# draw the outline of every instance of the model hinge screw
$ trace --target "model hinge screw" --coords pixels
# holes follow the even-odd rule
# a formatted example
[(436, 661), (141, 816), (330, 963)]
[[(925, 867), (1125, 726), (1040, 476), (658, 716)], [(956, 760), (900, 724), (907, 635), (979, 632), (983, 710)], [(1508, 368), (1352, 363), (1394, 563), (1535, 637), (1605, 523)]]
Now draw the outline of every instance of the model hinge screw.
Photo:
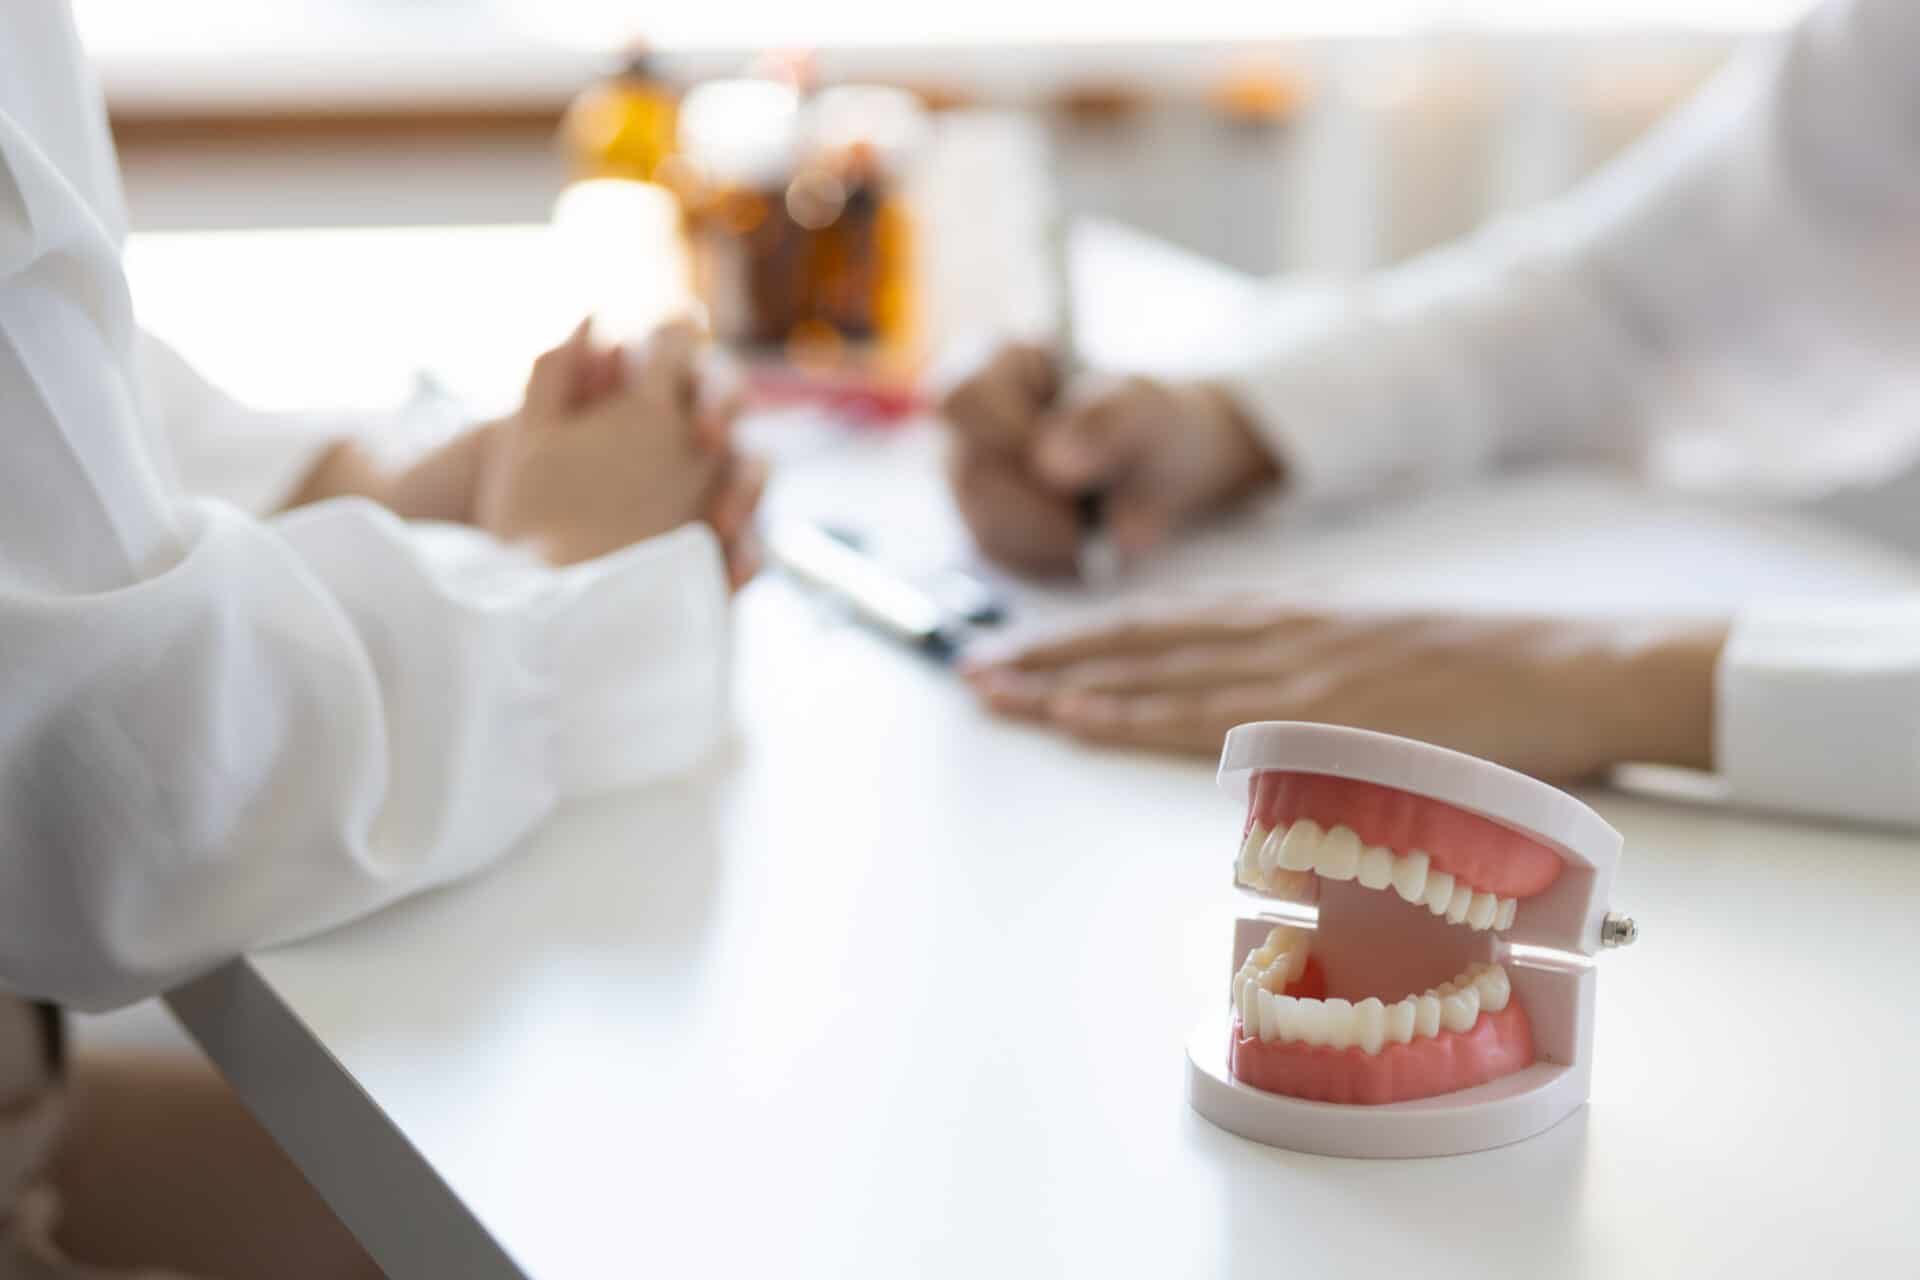
[(1603, 919), (1601, 933), (1601, 940), (1603, 947), (1611, 948), (1628, 946), (1636, 941), (1638, 934), (1637, 925), (1632, 918), (1622, 914), (1609, 912)]

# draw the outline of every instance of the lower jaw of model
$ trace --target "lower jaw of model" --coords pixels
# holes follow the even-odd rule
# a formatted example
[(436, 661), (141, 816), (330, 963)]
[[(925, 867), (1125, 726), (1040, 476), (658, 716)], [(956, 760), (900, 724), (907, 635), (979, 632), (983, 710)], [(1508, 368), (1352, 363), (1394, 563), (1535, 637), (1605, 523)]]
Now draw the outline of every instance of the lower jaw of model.
[[(1477, 962), (1451, 980), (1388, 1003), (1372, 994), (1358, 1000), (1326, 995), (1326, 975), (1308, 953), (1309, 942), (1296, 931), (1276, 927), (1263, 946), (1250, 954), (1237, 983), (1230, 1060), (1234, 1077), (1259, 1089), (1305, 1099), (1346, 1104), (1381, 1104), (1425, 1098), (1485, 1083), (1530, 1066), (1535, 1057), (1530, 1025), (1502, 966)], [(1277, 981), (1272, 970), (1300, 965), (1300, 976), (1292, 982)]]
[(1328, 1103), (1372, 1105), (1411, 1101), (1471, 1088), (1526, 1069), (1536, 1060), (1532, 1025), (1501, 960), (1501, 935), (1559, 872), (1558, 855), (1459, 809), (1392, 789), (1304, 775), (1270, 774), (1258, 778), (1235, 875), (1243, 889), (1319, 907), (1313, 930), (1277, 925), (1247, 954), (1233, 980), (1229, 1065), (1235, 1079), (1268, 1092)]

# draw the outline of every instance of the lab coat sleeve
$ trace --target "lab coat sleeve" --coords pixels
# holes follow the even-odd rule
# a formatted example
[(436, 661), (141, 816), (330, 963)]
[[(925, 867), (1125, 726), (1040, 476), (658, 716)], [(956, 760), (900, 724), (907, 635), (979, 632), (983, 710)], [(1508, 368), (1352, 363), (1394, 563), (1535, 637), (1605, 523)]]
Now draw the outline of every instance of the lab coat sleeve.
[(174, 478), (188, 493), (222, 499), (256, 515), (269, 515), (284, 506), (328, 449), (367, 430), (368, 423), (343, 414), (265, 412), (244, 404), (203, 378), (175, 349), (144, 329), (137, 339), (137, 364), (143, 411), (166, 444), (165, 452), (175, 470)]
[[(1911, 232), (1920, 202), (1920, 7), (1906, 0), (1836, 0), (1738, 62), (1629, 153), (1563, 198), (1495, 224), (1481, 235), (1365, 279), (1268, 339), (1258, 338), (1226, 379), (1301, 493), (1332, 493), (1461, 477), (1504, 461), (1573, 456), (1632, 457), (1657, 427), (1648, 414), (1668, 376), (1703, 358), (1775, 363), (1801, 355), (1806, 335), (1871, 342), (1875, 333), (1910, 332), (1912, 302), (1892, 286), (1911, 258)], [(1874, 309), (1904, 307), (1908, 317), (1897, 325)], [(1794, 334), (1764, 351), (1765, 335)]]
[(1735, 801), (1756, 807), (1861, 821), (1920, 826), (1920, 597), (1911, 600), (1846, 605), (1781, 603), (1747, 609), (1735, 622), (1718, 671), (1716, 749), (1720, 771)]
[(568, 571), (552, 571), (467, 529), (412, 526), (361, 500), (322, 503), (265, 523), (223, 500), (182, 496), (146, 445), (137, 335), (113, 236), (31, 139), (0, 110), (0, 626), (0, 988), (93, 1010), (130, 1001), (182, 981), (239, 952), (323, 929), (484, 867), (519, 842), (561, 797), (653, 778), (691, 764), (715, 742), (726, 721), (727, 596), (720, 550), (705, 526), (690, 526)]

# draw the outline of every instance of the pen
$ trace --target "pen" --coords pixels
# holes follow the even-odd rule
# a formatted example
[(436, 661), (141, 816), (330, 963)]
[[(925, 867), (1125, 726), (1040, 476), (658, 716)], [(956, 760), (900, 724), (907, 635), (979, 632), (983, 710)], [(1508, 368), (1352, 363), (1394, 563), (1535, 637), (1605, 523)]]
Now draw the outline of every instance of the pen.
[(834, 597), (868, 626), (944, 662), (957, 655), (965, 629), (926, 592), (893, 572), (874, 558), (836, 538), (817, 525), (803, 521), (781, 521), (767, 530), (766, 545), (773, 559), (796, 578)]
[[(1048, 239), (1049, 265), (1054, 278), (1058, 307), (1056, 322), (1056, 354), (1060, 400), (1065, 399), (1072, 384), (1083, 376), (1085, 366), (1077, 339), (1073, 291), (1069, 220), (1063, 210), (1056, 212)], [(1106, 493), (1098, 488), (1079, 493), (1075, 501), (1078, 538), (1076, 573), (1088, 587), (1103, 588), (1110, 585), (1119, 572), (1119, 556), (1106, 529)]]

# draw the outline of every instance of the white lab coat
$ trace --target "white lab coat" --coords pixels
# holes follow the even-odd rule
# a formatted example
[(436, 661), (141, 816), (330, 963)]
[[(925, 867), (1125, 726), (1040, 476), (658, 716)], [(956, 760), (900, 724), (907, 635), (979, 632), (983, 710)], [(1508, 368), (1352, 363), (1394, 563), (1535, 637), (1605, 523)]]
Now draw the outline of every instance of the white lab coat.
[(268, 418), (235, 406), (138, 330), (119, 258), (126, 219), (100, 98), (86, 74), (65, 4), (0, 5), (0, 988), (94, 1010), (152, 994), (241, 951), (325, 928), (489, 865), (566, 796), (658, 775), (695, 761), (724, 727), (728, 597), (718, 544), (695, 525), (559, 573), (468, 529), (408, 524), (362, 500), (336, 501), (268, 517), (341, 425)]
[[(1920, 435), (1920, 152), (1920, 5), (1908, 0), (1835, 0), (1737, 64), (1627, 156), (1563, 199), (1361, 283), (1230, 373), (1229, 380), (1303, 493), (1329, 495), (1461, 477), (1503, 462), (1644, 452), (1713, 416), (1736, 419), (1801, 469), (1834, 451), (1837, 391), (1893, 420), (1845, 425), (1871, 435), (1882, 463), (1909, 462)], [(1731, 792), (1744, 803), (1870, 820), (1920, 824), (1920, 599), (1849, 608), (1755, 607), (1738, 617), (1718, 675), (1717, 755)]]

